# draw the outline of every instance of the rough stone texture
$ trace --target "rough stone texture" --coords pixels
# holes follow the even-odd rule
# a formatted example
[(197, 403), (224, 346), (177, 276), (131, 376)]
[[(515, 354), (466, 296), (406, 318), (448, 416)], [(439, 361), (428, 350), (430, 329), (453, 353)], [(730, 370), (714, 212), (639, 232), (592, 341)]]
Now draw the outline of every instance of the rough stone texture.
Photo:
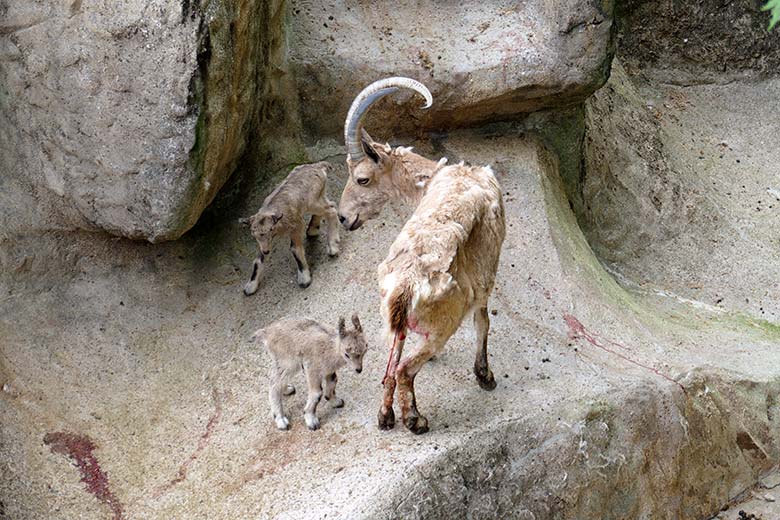
[(716, 516), (713, 520), (772, 520), (780, 517), (780, 473), (774, 473), (761, 480), (755, 488), (746, 493), (743, 500), (731, 505), (727, 509)]
[(0, 151), (0, 226), (6, 233), (27, 233), (57, 229), (103, 229), (118, 235), (155, 241), (176, 238), (189, 229), (231, 173), (245, 145), (247, 133), (255, 113), (258, 73), (275, 33), (264, 33), (264, 20), (278, 22), (282, 2), (216, 0), (201, 3), (168, 0), (84, 3), (79, 0), (67, 2), (12, 2), (0, 0)]
[(702, 0), (686, 1), (627, 0), (618, 4), (617, 9), (620, 20), (619, 52), (632, 69), (652, 69), (655, 79), (677, 84), (725, 82), (740, 78), (777, 74), (780, 69), (780, 39), (776, 31), (768, 32), (769, 13), (759, 10), (766, 2), (762, 0), (735, 0), (720, 2)]
[[(417, 380), (420, 409), (431, 420), (432, 432), (418, 438), (401, 429), (380, 433), (375, 423), (387, 350), (379, 342), (381, 328), (375, 270), (410, 210), (389, 206), (384, 217), (342, 237), (342, 256), (328, 259), (322, 238), (308, 244), (315, 281), (308, 290), (297, 289), (286, 243), (274, 250), (260, 291), (249, 299), (240, 294), (255, 250), (251, 238), (230, 213), (214, 217), (177, 242), (153, 245), (74, 233), (17, 241), (5, 264), (28, 266), (0, 280), (0, 498), (6, 515), (14, 519), (104, 518), (117, 509), (127, 518), (457, 518), (704, 519), (749, 488), (780, 459), (779, 328), (753, 317), (617, 284), (594, 257), (566, 201), (556, 159), (520, 129), (504, 124), (415, 143), (424, 153), (492, 165), (504, 189), (509, 226), (491, 309), (490, 362), (500, 384), (492, 394), (480, 390), (471, 372), (474, 357), (473, 330), (467, 323), (451, 340), (446, 351), (422, 371)], [(258, 326), (284, 315), (307, 315), (327, 321), (358, 309), (371, 344), (362, 374), (344, 373), (337, 390), (347, 406), (336, 411), (323, 404), (321, 430), (309, 433), (301, 419), (305, 391), (287, 399), (293, 430), (279, 433), (270, 420), (266, 396), (267, 356), (246, 339)], [(346, 175), (341, 155), (328, 194), (337, 197)], [(255, 207), (272, 187), (271, 182), (251, 194), (244, 207)], [(44, 442), (53, 439), (75, 439), (73, 448)], [(77, 455), (86, 452), (96, 463), (79, 466)]]
[(611, 262), (639, 256), (647, 249), (684, 231), (696, 205), (691, 194), (683, 191), (679, 173), (671, 170), (666, 158), (660, 125), (653, 112), (626, 74), (620, 62), (615, 59), (610, 79), (604, 88), (594, 94), (585, 104), (585, 131), (582, 168), (582, 178), (578, 179), (583, 229), (600, 258)]
[[(780, 153), (774, 145), (780, 126), (765, 114), (780, 113), (780, 79), (752, 82), (681, 87), (648, 82), (640, 76), (628, 77), (617, 63), (609, 83), (586, 103), (586, 133), (582, 193), (585, 205), (578, 218), (594, 250), (618, 272), (648, 288), (678, 287), (677, 296), (698, 300), (722, 309), (741, 310), (775, 323), (780, 317), (780, 233), (780, 179), (777, 174)], [(743, 280), (742, 284), (725, 283), (724, 274)], [(727, 251), (741, 251), (737, 260)]]
[[(0, 236), (0, 517), (19, 519), (78, 518), (422, 518), (705, 519), (773, 476), (780, 461), (780, 298), (778, 254), (777, 120), (760, 116), (778, 110), (778, 80), (691, 87), (662, 86), (617, 69), (612, 82), (584, 107), (430, 137), (414, 144), (427, 155), (491, 165), (503, 187), (509, 225), (491, 308), (490, 363), (500, 384), (492, 394), (480, 391), (472, 373), (474, 333), (466, 323), (446, 349), (417, 379), (420, 409), (431, 420), (432, 432), (418, 438), (401, 429), (379, 433), (375, 424), (386, 352), (381, 337), (375, 270), (410, 210), (392, 206), (357, 232), (342, 235), (342, 256), (328, 259), (321, 238), (308, 244), (315, 282), (306, 290), (297, 289), (286, 243), (275, 248), (259, 292), (249, 299), (241, 294), (256, 246), (235, 217), (254, 211), (291, 162), (330, 159), (336, 163), (328, 195), (337, 198), (346, 176), (340, 145), (316, 132), (336, 133), (343, 111), (324, 114), (322, 127), (309, 128), (320, 142), (306, 150), (296, 149), (291, 78), (283, 71), (282, 8), (264, 5), (270, 36), (257, 43), (274, 80), (258, 83), (259, 123), (278, 148), (264, 144), (249, 168), (264, 180), (253, 185), (241, 175), (193, 232), (170, 244), (147, 244), (74, 231), (31, 236)], [(371, 345), (362, 375), (343, 373), (338, 390), (347, 407), (335, 411), (323, 403), (321, 431), (309, 432), (302, 423), (303, 391), (286, 400), (293, 430), (276, 432), (265, 399), (269, 358), (246, 340), (254, 329), (284, 315), (308, 315), (325, 321), (359, 310)], [(16, 204), (13, 225), (22, 217), (50, 214), (52, 227), (86, 220), (70, 201), (19, 173), (32, 167), (15, 154), (2, 158), (16, 169), (0, 177), (0, 202)], [(206, 84), (250, 73), (237, 62), (216, 63), (227, 51), (218, 43), (243, 26), (221, 23), (223, 4), (210, 4), (183, 22), (202, 37), (198, 44), (210, 67), (198, 66), (196, 49), (187, 62)], [(195, 134), (231, 150), (232, 137), (209, 128), (234, 128), (228, 117), (240, 117), (241, 103), (226, 98), (198, 124), (193, 113), (184, 118)], [(30, 30), (7, 25), (12, 9), (3, 3), (1, 75), (29, 61), (7, 43)], [(569, 8), (564, 13), (576, 17), (567, 41), (582, 44), (610, 24), (588, 25), (590, 10)], [(510, 116), (485, 112), (471, 121), (464, 109), (412, 121), (415, 125), (458, 124)], [(346, 107), (349, 76), (322, 72), (328, 94)], [(231, 160), (197, 144), (188, 161), (216, 164)], [(331, 25), (323, 3), (292, 6)], [(395, 20), (394, 10), (371, 15), (363, 4), (347, 5), (364, 17)], [(194, 104), (216, 102), (207, 89), (192, 89)], [(351, 34), (358, 41), (389, 37), (378, 24), (376, 32)], [(16, 140), (17, 126), (2, 124), (2, 144)], [(484, 91), (469, 109), (478, 113), (491, 105)], [(531, 9), (507, 14), (535, 27)], [(302, 95), (303, 111), (312, 123), (314, 100)], [(423, 12), (440, 28), (445, 13)], [(482, 33), (499, 35), (501, 18)], [(386, 125), (401, 114), (379, 111)], [(301, 67), (301, 41), (291, 47)], [(564, 12), (558, 3), (547, 3), (550, 14)], [(404, 18), (418, 12), (401, 3)], [(526, 97), (511, 109), (527, 110)]]
[(449, 128), (508, 118), (547, 107), (578, 103), (603, 84), (608, 75), (613, 45), (613, 2), (606, 0), (549, 1), (533, 0), (520, 3), (503, 0), (479, 3), (459, 2), (443, 4), (409, 1), (376, 4), (351, 0), (347, 2), (291, 1), (290, 67), (296, 77), (304, 124), (315, 135), (338, 135), (351, 100), (367, 84), (382, 77), (404, 75), (422, 81), (434, 94), (434, 106), (425, 112), (420, 111), (418, 102), (406, 103), (410, 95), (398, 95), (377, 105), (370, 117), (368, 127), (379, 134), (394, 131), (418, 131), (422, 128)]

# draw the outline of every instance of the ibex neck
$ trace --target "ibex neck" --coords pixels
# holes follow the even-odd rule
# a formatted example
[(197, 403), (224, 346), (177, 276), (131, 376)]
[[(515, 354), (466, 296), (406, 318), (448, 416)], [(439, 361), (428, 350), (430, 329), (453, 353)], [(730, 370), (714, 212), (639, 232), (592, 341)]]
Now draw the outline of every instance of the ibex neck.
[(428, 185), (437, 172), (440, 166), (437, 161), (433, 161), (413, 153), (409, 152), (400, 158), (397, 168), (394, 169), (393, 183), (397, 193), (397, 197), (407, 203), (417, 205), (426, 191)]
[(346, 365), (346, 361), (341, 351), (341, 347), (336, 342), (335, 348), (330, 351), (329, 360), (328, 358), (327, 362), (330, 368), (330, 372), (335, 372)]

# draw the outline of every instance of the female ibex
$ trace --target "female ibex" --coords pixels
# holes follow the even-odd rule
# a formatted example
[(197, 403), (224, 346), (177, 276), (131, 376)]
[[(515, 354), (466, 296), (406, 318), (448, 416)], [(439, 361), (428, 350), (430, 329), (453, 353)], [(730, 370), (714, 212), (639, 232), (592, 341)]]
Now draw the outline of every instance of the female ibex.
[[(482, 389), (493, 390), (497, 384), (488, 366), (487, 345), (489, 322), (487, 303), (493, 288), (505, 231), (504, 210), (500, 187), (490, 167), (473, 167), (462, 164), (445, 167), (446, 159), (431, 161), (403, 147), (394, 148), (374, 142), (362, 128), (361, 121), (367, 110), (376, 100), (401, 88), (407, 88), (422, 94), (430, 107), (433, 99), (428, 89), (418, 82), (407, 78), (390, 78), (370, 84), (354, 99), (345, 124), (345, 139), (348, 151), (347, 162), (349, 176), (339, 205), (339, 219), (348, 230), (356, 230), (367, 220), (376, 217), (390, 197), (418, 205), (394, 242), (385, 261), (378, 268), (382, 315), (387, 326), (390, 354), (384, 379), (384, 399), (378, 415), (379, 428), (388, 430), (394, 426), (393, 397), (397, 382), (404, 425), (415, 434), (428, 432), (428, 422), (417, 410), (414, 389), (414, 378), (424, 364), (441, 350), (468, 314), (473, 311), (477, 338), (477, 354), (473, 370)], [(400, 360), (408, 329), (422, 336), (422, 344), (409, 356)]]

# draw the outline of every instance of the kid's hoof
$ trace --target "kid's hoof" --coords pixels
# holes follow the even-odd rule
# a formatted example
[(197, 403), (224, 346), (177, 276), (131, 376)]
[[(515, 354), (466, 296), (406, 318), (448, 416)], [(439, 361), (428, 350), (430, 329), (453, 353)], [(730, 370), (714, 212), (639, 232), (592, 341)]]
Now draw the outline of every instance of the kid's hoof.
[(378, 425), (379, 429), (385, 431), (390, 430), (394, 428), (395, 422), (394, 412), (392, 408), (390, 408), (387, 413), (382, 413), (381, 409), (378, 415)]
[(317, 417), (311, 418), (307, 417), (305, 420), (308, 428), (309, 430), (314, 431), (318, 430), (320, 426), (320, 423)]
[(477, 373), (477, 381), (479, 385), (482, 389), (487, 391), (491, 391), (495, 389), (497, 385), (492, 371), (488, 371), (487, 376), (481, 376)]
[(277, 417), (279, 418), (275, 418), (276, 427), (280, 430), (288, 430), (290, 429), (289, 420), (285, 417)]
[(336, 248), (330, 248), (328, 252), (328, 255), (331, 257), (335, 257), (339, 255), (340, 251), (338, 247), (334, 247)]
[(417, 435), (425, 433), (429, 431), (428, 422), (426, 418), (422, 416), (410, 416), (404, 419), (404, 424), (408, 430)]
[(283, 394), (283, 395), (288, 396), (292, 395), (296, 393), (296, 391), (295, 387), (291, 384), (287, 384), (284, 389)]
[(257, 286), (255, 286), (250, 282), (245, 285), (243, 289), (245, 296), (250, 296), (256, 292), (257, 290)]
[(334, 408), (340, 408), (344, 407), (345, 404), (343, 399), (339, 398), (337, 398), (333, 401), (332, 406)]

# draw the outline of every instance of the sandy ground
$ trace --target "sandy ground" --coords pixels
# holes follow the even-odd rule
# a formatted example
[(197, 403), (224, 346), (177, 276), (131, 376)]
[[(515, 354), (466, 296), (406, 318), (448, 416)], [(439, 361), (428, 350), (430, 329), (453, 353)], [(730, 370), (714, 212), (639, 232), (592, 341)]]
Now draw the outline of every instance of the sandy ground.
[[(424, 368), (417, 380), (419, 408), (431, 423), (431, 433), (417, 437), (402, 428), (380, 433), (375, 424), (387, 346), (382, 345), (375, 271), (410, 209), (386, 207), (382, 218), (342, 237), (341, 257), (328, 259), (322, 238), (307, 245), (314, 283), (305, 291), (295, 285), (295, 269), (285, 244), (278, 244), (258, 293), (250, 298), (241, 293), (255, 249), (248, 232), (235, 223), (236, 211), (213, 212), (179, 242), (154, 246), (80, 233), (15, 240), (6, 255), (16, 267), (0, 294), (0, 518), (138, 518), (708, 518), (771, 471), (780, 459), (780, 327), (754, 301), (775, 312), (778, 286), (760, 283), (764, 272), (773, 273), (777, 265), (741, 263), (731, 271), (701, 271), (694, 260), (706, 256), (727, 264), (764, 240), (778, 240), (777, 229), (764, 226), (767, 213), (739, 213), (739, 223), (756, 230), (739, 242), (723, 245), (716, 256), (701, 243), (688, 263), (671, 255), (645, 260), (670, 264), (651, 273), (664, 296), (640, 286), (631, 270), (617, 274), (622, 286), (595, 260), (564, 199), (554, 163), (536, 141), (519, 131), (496, 135), (487, 131), (454, 133), (436, 145), (448, 158), (492, 165), (505, 191), (508, 231), (491, 308), (490, 362), (499, 384), (493, 393), (480, 390), (471, 371), (475, 349), (472, 325), (466, 322), (441, 356)], [(266, 398), (268, 357), (248, 340), (254, 330), (284, 315), (309, 316), (332, 323), (358, 310), (371, 343), (362, 374), (342, 372), (336, 393), (347, 401), (344, 409), (320, 408), (321, 430), (310, 433), (302, 422), (303, 391), (285, 400), (293, 429), (281, 433), (273, 427)], [(693, 293), (676, 281), (686, 271), (700, 274), (704, 288), (717, 281), (734, 299), (749, 298), (750, 305), (719, 306), (706, 288)], [(330, 196), (336, 201), (346, 172), (337, 158)], [(778, 172), (755, 164), (756, 171), (773, 183)], [(271, 186), (260, 186), (248, 197), (257, 204)]]

